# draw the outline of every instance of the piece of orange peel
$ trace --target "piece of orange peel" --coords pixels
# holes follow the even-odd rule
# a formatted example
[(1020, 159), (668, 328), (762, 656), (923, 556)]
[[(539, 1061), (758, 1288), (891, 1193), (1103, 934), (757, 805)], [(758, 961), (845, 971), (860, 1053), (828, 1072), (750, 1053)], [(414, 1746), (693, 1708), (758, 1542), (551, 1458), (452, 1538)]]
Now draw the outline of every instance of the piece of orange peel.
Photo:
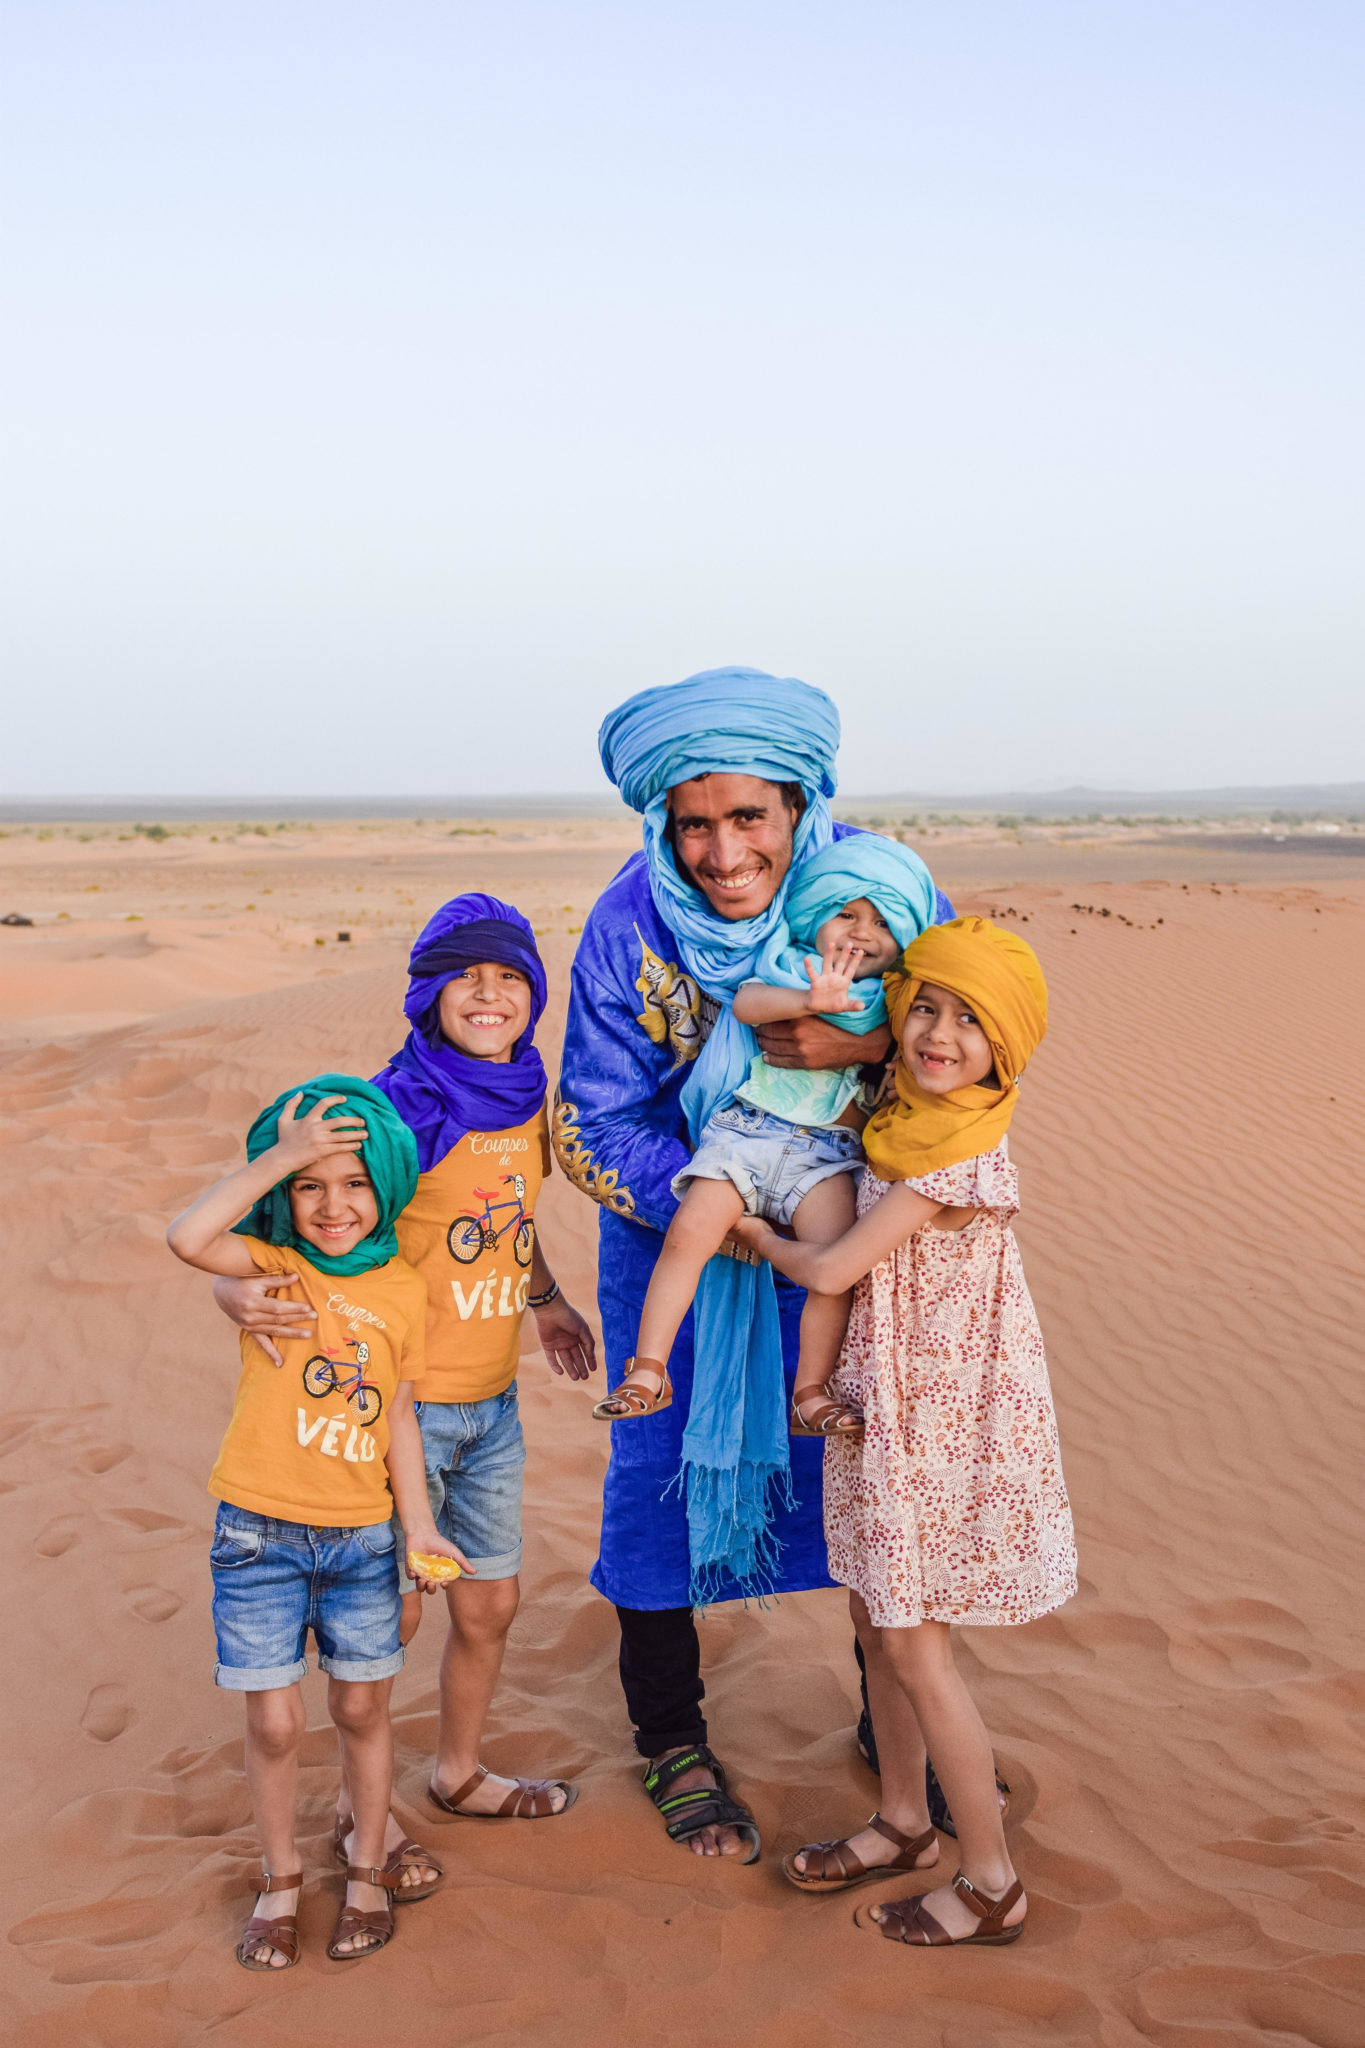
[(415, 1578), (420, 1577), (439, 1582), (455, 1581), (462, 1576), (461, 1566), (453, 1559), (432, 1554), (409, 1551), (407, 1559), (409, 1574)]

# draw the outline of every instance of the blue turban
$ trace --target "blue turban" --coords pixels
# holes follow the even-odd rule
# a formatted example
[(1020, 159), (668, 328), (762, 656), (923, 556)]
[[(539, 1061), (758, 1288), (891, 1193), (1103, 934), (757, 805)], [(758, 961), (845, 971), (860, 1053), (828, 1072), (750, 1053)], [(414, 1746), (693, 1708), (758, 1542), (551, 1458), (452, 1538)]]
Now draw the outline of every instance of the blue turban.
[(630, 807), (643, 813), (663, 792), (708, 771), (746, 773), (774, 782), (800, 782), (809, 798), (834, 795), (834, 762), (840, 739), (840, 717), (829, 696), (795, 678), (780, 678), (745, 666), (703, 671), (679, 683), (638, 692), (606, 717), (599, 731), (599, 752), (605, 772)]
[[(805, 863), (786, 892), (786, 933), (776, 934), (763, 952), (755, 978), (771, 986), (809, 989), (805, 960), (816, 949), (818, 931), (846, 904), (861, 897), (871, 902), (886, 921), (902, 952), (936, 917), (936, 891), (930, 872), (918, 855), (898, 842), (869, 833), (858, 833), (832, 843)], [(835, 1020), (843, 1029), (862, 1034), (885, 1023), (887, 1014), (881, 976), (854, 981), (851, 992), (864, 1006), (861, 1011), (840, 1012)]]
[[(732, 1000), (741, 983), (755, 976), (764, 948), (786, 939), (785, 900), (806, 862), (833, 841), (829, 807), (840, 728), (837, 710), (826, 694), (794, 678), (779, 678), (747, 667), (704, 671), (680, 683), (639, 692), (607, 717), (598, 736), (603, 767), (628, 804), (644, 813), (644, 844), (653, 903), (677, 942), (684, 967), (722, 1007), (682, 1091), (682, 1103), (694, 1146), (709, 1116), (733, 1095), (757, 1050), (756, 1036), (733, 1018)], [(717, 1255), (704, 1267), (694, 1303), (695, 1348), (709, 1369), (696, 1378), (684, 1438), (680, 1483), (686, 1488), (693, 1599), (703, 1602), (727, 1572), (747, 1591), (763, 1592), (777, 1560), (770, 1495), (790, 1498), (789, 1458), (780, 1332), (772, 1270)], [(807, 803), (794, 829), (791, 867), (768, 907), (752, 919), (727, 921), (677, 867), (667, 833), (669, 789), (706, 773), (742, 773), (802, 787)]]

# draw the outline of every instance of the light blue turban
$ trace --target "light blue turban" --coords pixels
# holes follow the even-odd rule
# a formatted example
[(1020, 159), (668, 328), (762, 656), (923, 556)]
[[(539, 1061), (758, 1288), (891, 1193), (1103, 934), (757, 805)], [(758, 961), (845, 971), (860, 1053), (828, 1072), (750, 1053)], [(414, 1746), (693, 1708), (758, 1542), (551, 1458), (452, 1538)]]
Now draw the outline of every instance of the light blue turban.
[[(754, 1033), (734, 1019), (731, 1005), (740, 984), (756, 975), (763, 948), (786, 937), (785, 905), (788, 889), (810, 859), (833, 841), (829, 807), (840, 728), (837, 710), (826, 694), (800, 681), (738, 666), (702, 672), (680, 683), (642, 691), (607, 716), (598, 735), (603, 768), (628, 804), (644, 813), (644, 841), (652, 898), (690, 976), (723, 1006), (683, 1088), (682, 1103), (694, 1146), (709, 1116), (734, 1093), (758, 1048)], [(693, 1600), (703, 1602), (728, 1572), (746, 1591), (763, 1592), (777, 1559), (770, 1494), (790, 1498), (789, 1459), (780, 1331), (772, 1270), (717, 1255), (704, 1267), (694, 1304), (695, 1352), (707, 1365), (694, 1383), (678, 1483), (686, 1487)], [(795, 828), (791, 866), (769, 907), (753, 919), (727, 921), (679, 871), (666, 835), (668, 790), (701, 774), (729, 772), (800, 784), (807, 802)]]
[(834, 762), (840, 739), (840, 717), (829, 696), (795, 678), (779, 678), (750, 667), (730, 667), (701, 672), (679, 683), (638, 692), (606, 717), (599, 731), (599, 752), (605, 772), (630, 807), (642, 812), (671, 787), (708, 771), (745, 773), (775, 782), (799, 782), (809, 797), (834, 795)]
[[(898, 842), (866, 832), (839, 839), (805, 862), (786, 895), (786, 933), (775, 934), (763, 951), (755, 978), (770, 986), (809, 989), (805, 959), (817, 949), (817, 933), (848, 902), (861, 898), (871, 902), (885, 920), (902, 951), (935, 919), (936, 889), (929, 871), (918, 855)], [(885, 1023), (887, 1013), (881, 976), (855, 980), (849, 992), (865, 1006), (859, 1011), (840, 1012), (833, 1020), (844, 1029), (861, 1035)]]

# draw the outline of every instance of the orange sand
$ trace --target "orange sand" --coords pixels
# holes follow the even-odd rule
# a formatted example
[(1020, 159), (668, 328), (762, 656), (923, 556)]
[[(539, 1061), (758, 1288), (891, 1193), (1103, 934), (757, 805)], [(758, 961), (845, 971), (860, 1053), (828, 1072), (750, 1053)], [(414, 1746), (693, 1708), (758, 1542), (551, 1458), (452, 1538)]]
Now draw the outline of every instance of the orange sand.
[[(963, 1631), (958, 1644), (1015, 1794), (1008, 1829), (1032, 1902), (1024, 1943), (973, 1957), (905, 1952), (853, 1928), (851, 1899), (802, 1899), (780, 1879), (780, 1851), (851, 1828), (877, 1801), (852, 1742), (856, 1678), (842, 1595), (791, 1597), (770, 1613), (718, 1609), (703, 1624), (713, 1739), (765, 1830), (759, 1868), (704, 1863), (670, 1845), (638, 1788), (615, 1672), (614, 1616), (587, 1585), (607, 1433), (589, 1419), (590, 1397), (528, 1357), (522, 1385), (529, 1446), (526, 1591), (484, 1755), (495, 1768), (578, 1777), (583, 1797), (563, 1822), (471, 1828), (423, 1806), (441, 1628), (433, 1603), (396, 1688), (399, 1813), (447, 1862), (445, 1891), (401, 1916), (382, 1958), (336, 1967), (320, 1954), (338, 1890), (327, 1852), (334, 1750), (317, 1677), (309, 1677), (303, 1966), (279, 1979), (244, 1974), (232, 1960), (252, 1850), (237, 1702), (212, 1687), (205, 1478), (228, 1407), (237, 1350), (204, 1285), (163, 1248), (166, 1217), (237, 1154), (248, 1116), (281, 1086), (325, 1066), (371, 1072), (396, 1040), (403, 954), (416, 920), (458, 887), (503, 885), (541, 924), (555, 998), (544, 1040), (556, 1044), (575, 927), (622, 855), (621, 833), (540, 832), (531, 844), (395, 832), (262, 844), (0, 846), (0, 902), (49, 921), (1, 933), (0, 1093), (9, 1307), (1, 1486), (7, 1559), (4, 2038), (28, 2048), (548, 2043), (907, 2044), (964, 2048), (1033, 2042), (1216, 2048), (1248, 2042), (1358, 2048), (1365, 2039), (1360, 1741), (1360, 1226), (1354, 1195), (1365, 1138), (1356, 1069), (1365, 991), (1365, 881), (1258, 856), (1215, 891), (1205, 850), (1151, 863), (1076, 846), (932, 856), (963, 907), (1005, 913), (1040, 949), (1052, 984), (1054, 1024), (1016, 1121), (1025, 1255), (1048, 1341), (1082, 1563), (1082, 1594), (1057, 1616), (1020, 1632)], [(588, 1202), (556, 1178), (539, 1220), (569, 1295), (589, 1306), (596, 1230)]]

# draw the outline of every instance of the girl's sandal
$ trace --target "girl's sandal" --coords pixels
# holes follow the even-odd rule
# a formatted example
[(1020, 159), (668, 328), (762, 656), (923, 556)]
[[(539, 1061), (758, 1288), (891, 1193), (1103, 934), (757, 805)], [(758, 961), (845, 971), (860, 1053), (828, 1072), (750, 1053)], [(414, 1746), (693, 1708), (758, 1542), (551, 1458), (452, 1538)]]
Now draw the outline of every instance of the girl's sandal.
[[(840, 1891), (891, 1875), (918, 1869), (917, 1858), (936, 1842), (936, 1830), (932, 1825), (914, 1838), (903, 1834), (876, 1812), (865, 1825), (897, 1846), (898, 1853), (891, 1861), (868, 1867), (849, 1846), (850, 1838), (809, 1844), (783, 1859), (782, 1870), (790, 1883), (803, 1891), (822, 1893)], [(807, 1859), (804, 1871), (795, 1869), (795, 1858), (799, 1854)]]
[(1005, 1926), (1005, 1917), (1023, 1894), (1023, 1884), (1018, 1879), (1000, 1899), (979, 1891), (960, 1871), (952, 1880), (952, 1888), (978, 1916), (981, 1924), (970, 1936), (950, 1936), (917, 1897), (857, 1909), (853, 1918), (860, 1927), (873, 1927), (885, 1937), (911, 1946), (1008, 1945), (1020, 1938), (1027, 1918)]
[[(405, 1837), (386, 1858), (384, 1868), (400, 1880), (393, 1893), (394, 1904), (419, 1902), (433, 1895), (443, 1880), (443, 1866), (433, 1854), (411, 1839)], [(354, 1827), (354, 1816), (337, 1815), (334, 1831), (333, 1848), (336, 1860), (343, 1865), (349, 1863), (344, 1840)], [(403, 1871), (416, 1868), (435, 1869), (437, 1878), (412, 1887), (401, 1883)]]
[[(497, 1809), (489, 1812), (467, 1811), (460, 1804), (490, 1772), (480, 1764), (471, 1776), (451, 1795), (443, 1795), (430, 1783), (427, 1797), (441, 1810), (456, 1817), (484, 1820), (554, 1818), (568, 1811), (578, 1798), (578, 1787), (567, 1781), (515, 1779), (505, 1798)], [(561, 1790), (565, 1795), (563, 1805), (553, 1806), (551, 1794)]]
[[(593, 1416), (611, 1423), (656, 1414), (672, 1405), (673, 1387), (665, 1362), (633, 1357), (626, 1361), (626, 1372), (622, 1382), (593, 1408)], [(635, 1384), (643, 1375), (658, 1382), (657, 1390), (652, 1393)]]
[(862, 1436), (865, 1426), (864, 1418), (857, 1411), (838, 1399), (830, 1397), (826, 1386), (793, 1398), (789, 1429), (789, 1435), (801, 1437)]
[[(272, 1919), (253, 1915), (246, 1925), (235, 1952), (238, 1964), (247, 1970), (270, 1972), (295, 1966), (300, 1958), (297, 1912)], [(249, 1889), (255, 1894), (289, 1890), (303, 1885), (302, 1872), (281, 1876), (262, 1871), (249, 1879)], [(260, 1959), (255, 1952), (268, 1946), (288, 1957), (282, 1966)]]
[[(391, 1897), (382, 1909), (368, 1910), (352, 1907), (343, 1903), (332, 1938), (326, 1949), (327, 1958), (341, 1962), (357, 1961), (378, 1953), (390, 1942), (395, 1930), (393, 1906)], [(348, 1865), (345, 1870), (348, 1882), (365, 1883), (382, 1888), (391, 1893), (396, 1889), (399, 1879), (387, 1868)], [(339, 1943), (363, 1934), (374, 1937), (363, 1947), (346, 1951), (340, 1950)]]

